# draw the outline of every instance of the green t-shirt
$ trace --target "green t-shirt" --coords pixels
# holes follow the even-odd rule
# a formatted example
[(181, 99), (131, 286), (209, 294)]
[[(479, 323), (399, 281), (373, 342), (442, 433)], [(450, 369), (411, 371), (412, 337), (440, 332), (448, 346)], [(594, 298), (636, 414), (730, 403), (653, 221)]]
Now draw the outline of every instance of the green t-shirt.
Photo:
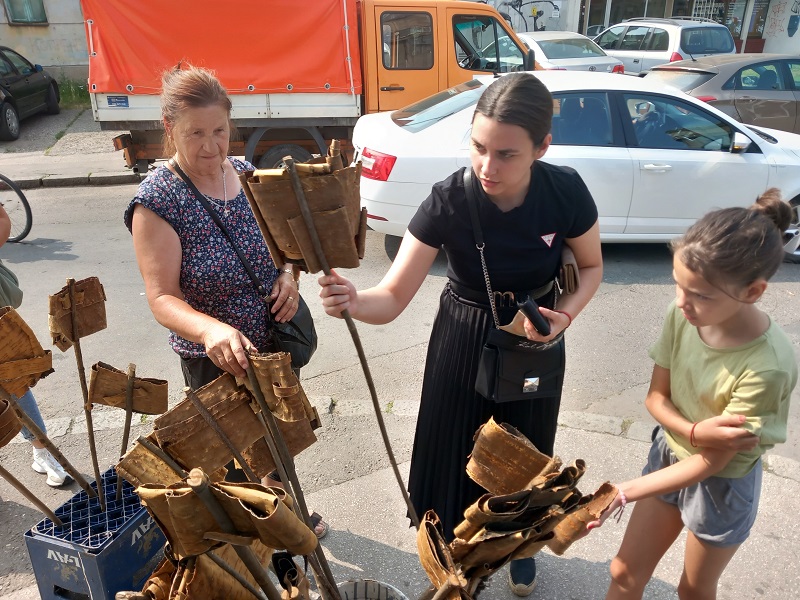
[[(731, 478), (743, 477), (751, 470), (760, 456), (776, 444), (786, 441), (788, 414), (791, 394), (797, 382), (797, 368), (794, 350), (786, 334), (771, 319), (767, 332), (748, 343), (734, 348), (714, 349), (703, 342), (696, 328), (687, 321), (673, 301), (668, 310), (661, 336), (650, 350), (650, 355), (656, 364), (670, 371), (671, 401), (687, 420), (694, 422), (721, 415), (743, 415), (747, 418), (743, 427), (760, 437), (760, 444), (753, 450), (736, 454), (731, 461), (717, 476)], [(701, 450), (692, 447), (689, 440), (665, 430), (666, 441), (678, 459), (682, 460)]]

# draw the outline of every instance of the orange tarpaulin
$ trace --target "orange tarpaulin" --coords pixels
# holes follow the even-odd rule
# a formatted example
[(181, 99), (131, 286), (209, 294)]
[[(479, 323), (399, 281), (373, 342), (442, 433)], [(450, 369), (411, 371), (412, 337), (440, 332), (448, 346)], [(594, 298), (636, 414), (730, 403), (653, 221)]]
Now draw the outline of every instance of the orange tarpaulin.
[(352, 85), (356, 94), (362, 93), (356, 0), (237, 0), (233, 2), (208, 0), (81, 0), (90, 57), (89, 81), (91, 93), (159, 94), (161, 73), (182, 60), (213, 70), (230, 93), (349, 93)]

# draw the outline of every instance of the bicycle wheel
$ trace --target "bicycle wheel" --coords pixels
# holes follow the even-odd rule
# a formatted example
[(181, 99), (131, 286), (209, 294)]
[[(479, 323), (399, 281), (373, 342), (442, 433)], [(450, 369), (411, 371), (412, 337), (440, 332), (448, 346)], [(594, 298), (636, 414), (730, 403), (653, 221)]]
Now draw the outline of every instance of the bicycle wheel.
[(8, 242), (18, 242), (24, 239), (28, 235), (31, 230), (32, 224), (32, 212), (28, 201), (24, 194), (16, 183), (0, 173), (0, 203), (8, 214), (11, 222), (11, 231)]

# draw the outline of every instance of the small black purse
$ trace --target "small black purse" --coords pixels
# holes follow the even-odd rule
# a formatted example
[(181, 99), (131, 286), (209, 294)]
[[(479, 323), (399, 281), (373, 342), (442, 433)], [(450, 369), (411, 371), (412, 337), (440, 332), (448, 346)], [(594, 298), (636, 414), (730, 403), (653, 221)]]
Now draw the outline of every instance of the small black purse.
[(565, 364), (565, 349), (563, 332), (548, 342), (538, 342), (501, 330), (495, 301), (483, 252), (485, 247), (478, 215), (478, 200), (471, 169), (469, 166), (464, 172), (464, 186), (471, 217), (476, 246), (479, 252), (494, 323), (488, 334), (479, 359), (475, 388), (476, 393), (496, 403), (545, 398), (559, 397), (562, 389)]
[(317, 347), (317, 335), (313, 319), (308, 306), (298, 292), (298, 309), (291, 320), (281, 323), (274, 320), (270, 307), (269, 294), (249, 262), (234, 241), (229, 231), (215, 211), (213, 211), (205, 197), (196, 187), (189, 177), (185, 174), (176, 161), (172, 161), (172, 166), (190, 188), (197, 199), (206, 210), (230, 243), (248, 274), (261, 297), (267, 305), (267, 318), (268, 348), (261, 349), (272, 352), (282, 351), (291, 354), (291, 361), (293, 369), (299, 369), (307, 364), (310, 360)]

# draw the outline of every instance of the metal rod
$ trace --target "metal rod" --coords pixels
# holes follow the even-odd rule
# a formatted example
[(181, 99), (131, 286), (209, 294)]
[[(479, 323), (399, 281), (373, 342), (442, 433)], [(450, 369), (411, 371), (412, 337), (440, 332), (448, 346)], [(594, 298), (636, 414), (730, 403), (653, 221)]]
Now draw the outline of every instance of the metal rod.
[(91, 412), (92, 406), (89, 400), (88, 389), (80, 342), (80, 333), (77, 321), (77, 308), (74, 278), (68, 278), (67, 283), (70, 302), (70, 311), (73, 342), (80, 384), (84, 402), (84, 413), (87, 426), (88, 440), (101, 511), (105, 513), (106, 507), (104, 487), (99, 467)]
[(63, 522), (40, 500), (18, 480), (0, 465), (0, 476), (8, 482), (28, 500), (31, 502), (57, 526), (62, 526)]
[(251, 482), (260, 483), (260, 479), (252, 470), (246, 462), (241, 454), (213, 416), (204, 406), (193, 390), (187, 390), (187, 396), (203, 418), (233, 455)]
[(177, 474), (179, 475), (181, 479), (185, 479), (189, 473), (182, 468), (179, 464), (162, 449), (143, 436), (139, 436), (137, 440), (140, 444), (153, 454), (159, 458)]
[[(346, 323), (356, 349), (369, 389), (374, 411), (386, 451), (396, 479), (407, 507), (409, 516), (415, 528), (419, 529), (420, 521), (412, 504), (398, 467), (382, 415), (377, 393), (364, 350), (354, 321), (347, 310), (343, 310), (341, 314)], [(315, 253), (326, 276), (331, 275), (331, 270), (320, 241), (293, 159), (288, 156), (283, 160), (290, 175), (290, 179)]]
[(63, 467), (82, 489), (86, 491), (89, 497), (97, 497), (96, 493), (87, 480), (82, 475), (63, 455), (47, 436), (20, 407), (16, 399), (9, 394), (0, 387), (0, 398), (7, 400), (21, 422), (34, 436), (38, 441), (42, 443), (59, 464)]
[(243, 587), (254, 596), (262, 600), (266, 600), (266, 596), (260, 591), (253, 586), (237, 571), (233, 567), (220, 557), (216, 555), (213, 551), (208, 551), (205, 555), (219, 567), (238, 582)]
[[(133, 395), (135, 379), (136, 365), (133, 363), (129, 363), (127, 374), (127, 380), (125, 406), (126, 415), (123, 433), (122, 446), (121, 444), (120, 458), (124, 455), (128, 447), (133, 409)], [(123, 481), (121, 476), (117, 474), (116, 501), (121, 500), (122, 496)]]
[[(267, 426), (265, 439), (273, 455), (273, 459), (283, 482), (288, 487), (287, 491), (294, 499), (295, 514), (313, 531), (306, 502), (296, 471), (293, 459), (274, 416), (268, 407), (253, 366), (252, 361), (248, 355), (249, 365), (247, 369), (247, 374), (255, 397)], [(308, 557), (315, 574), (320, 592), (324, 600), (328, 598), (340, 600), (341, 596), (335, 585), (335, 581), (326, 558), (318, 542), (312, 555)]]
[[(221, 506), (208, 487), (209, 481), (206, 474), (200, 468), (193, 468), (186, 482), (197, 495), (214, 518), (223, 532), (236, 535), (236, 530), (229, 516)], [(236, 553), (264, 592), (269, 600), (282, 600), (279, 593), (251, 548), (236, 545), (232, 545)]]

